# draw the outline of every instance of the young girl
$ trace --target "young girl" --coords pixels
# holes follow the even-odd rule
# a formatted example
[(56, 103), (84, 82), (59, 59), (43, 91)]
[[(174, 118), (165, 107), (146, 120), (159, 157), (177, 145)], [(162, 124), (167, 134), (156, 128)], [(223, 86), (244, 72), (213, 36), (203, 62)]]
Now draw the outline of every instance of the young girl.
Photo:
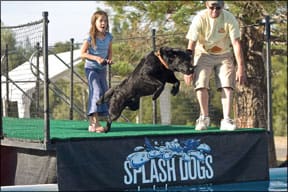
[(105, 128), (100, 125), (98, 116), (108, 116), (108, 105), (106, 104), (96, 105), (97, 100), (108, 90), (106, 75), (106, 70), (107, 64), (112, 64), (112, 42), (113, 36), (108, 32), (109, 26), (107, 13), (103, 11), (96, 11), (92, 16), (91, 21), (91, 25), (88, 37), (84, 41), (81, 50), (81, 55), (82, 59), (85, 59), (85, 74), (87, 78), (88, 82), (89, 90), (89, 94), (87, 114), (89, 119), (89, 124), (88, 131), (93, 132), (102, 133), (106, 131)]

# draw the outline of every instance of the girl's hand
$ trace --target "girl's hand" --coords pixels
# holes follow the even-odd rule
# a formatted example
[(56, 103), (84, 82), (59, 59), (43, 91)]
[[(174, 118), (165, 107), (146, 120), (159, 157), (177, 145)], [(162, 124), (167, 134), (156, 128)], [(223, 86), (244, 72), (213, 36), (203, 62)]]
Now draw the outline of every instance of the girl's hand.
[(99, 58), (97, 61), (99, 64), (103, 65), (107, 65), (107, 60), (100, 57)]
[(111, 59), (106, 59), (107, 64), (111, 64), (109, 65), (113, 64), (113, 61)]
[(102, 59), (102, 62), (99, 64), (103, 65), (112, 64), (113, 63), (112, 60), (108, 59)]

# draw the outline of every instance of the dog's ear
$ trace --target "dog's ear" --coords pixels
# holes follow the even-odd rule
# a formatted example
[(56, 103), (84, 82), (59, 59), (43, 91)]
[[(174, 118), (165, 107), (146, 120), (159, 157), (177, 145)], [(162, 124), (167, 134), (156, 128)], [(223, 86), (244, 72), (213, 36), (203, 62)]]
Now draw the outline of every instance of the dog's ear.
[(160, 50), (160, 54), (161, 56), (169, 54), (168, 53), (169, 51), (170, 53), (171, 49), (172, 48), (166, 47), (161, 47)]
[(160, 53), (161, 57), (165, 59), (171, 58), (175, 57), (174, 56), (173, 48), (167, 47), (161, 47), (160, 49)]

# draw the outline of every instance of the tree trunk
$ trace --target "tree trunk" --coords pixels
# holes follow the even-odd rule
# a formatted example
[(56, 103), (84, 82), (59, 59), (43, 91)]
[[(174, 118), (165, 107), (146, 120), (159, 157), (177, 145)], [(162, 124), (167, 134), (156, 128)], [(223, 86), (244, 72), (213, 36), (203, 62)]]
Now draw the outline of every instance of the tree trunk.
[[(242, 27), (241, 35), (242, 47), (247, 78), (247, 82), (246, 86), (241, 86), (237, 85), (235, 93), (235, 97), (234, 108), (236, 123), (239, 128), (267, 128), (267, 85), (263, 51), (265, 39), (264, 38), (264, 26), (260, 26), (256, 27), (252, 26)], [(270, 167), (276, 167), (276, 159), (274, 142), (273, 135), (273, 131), (271, 131), (269, 135), (269, 163)], [(244, 22), (241, 26), (245, 26)]]

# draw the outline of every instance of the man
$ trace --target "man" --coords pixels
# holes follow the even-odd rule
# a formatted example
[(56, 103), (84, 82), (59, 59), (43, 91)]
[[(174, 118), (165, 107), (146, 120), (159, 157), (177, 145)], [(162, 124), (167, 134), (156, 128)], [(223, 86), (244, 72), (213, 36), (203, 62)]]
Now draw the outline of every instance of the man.
[[(208, 93), (209, 85), (209, 80), (212, 73), (214, 70), (217, 90), (221, 91), (221, 99), (223, 114), (220, 127), (221, 130), (235, 130), (236, 126), (234, 122), (230, 117), (233, 98), (233, 91), (235, 87), (235, 80), (241, 85), (246, 82), (245, 69), (240, 41), (240, 32), (238, 23), (235, 17), (229, 12), (224, 9), (224, 1), (205, 1), (206, 9), (201, 11), (194, 17), (186, 37), (189, 40), (187, 49), (190, 49), (194, 55), (194, 65), (196, 65), (195, 72), (193, 75), (184, 75), (184, 80), (187, 85), (190, 85), (193, 77), (193, 82), (200, 108), (200, 116), (196, 121), (196, 130), (205, 130), (210, 124), (208, 105), (208, 101), (209, 97)], [(233, 62), (233, 50), (237, 63), (237, 72)]]

